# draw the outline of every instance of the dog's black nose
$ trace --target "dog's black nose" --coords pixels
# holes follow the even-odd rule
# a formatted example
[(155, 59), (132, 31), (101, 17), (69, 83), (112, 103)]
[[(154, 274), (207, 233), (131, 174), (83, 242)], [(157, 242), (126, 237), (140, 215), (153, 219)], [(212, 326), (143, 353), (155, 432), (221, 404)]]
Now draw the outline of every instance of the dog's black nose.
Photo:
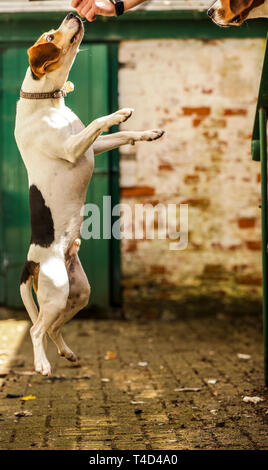
[(214, 10), (215, 9), (211, 8), (207, 11), (207, 14), (210, 18), (213, 14)]
[(66, 19), (69, 20), (75, 17), (75, 15), (71, 12), (67, 15)]

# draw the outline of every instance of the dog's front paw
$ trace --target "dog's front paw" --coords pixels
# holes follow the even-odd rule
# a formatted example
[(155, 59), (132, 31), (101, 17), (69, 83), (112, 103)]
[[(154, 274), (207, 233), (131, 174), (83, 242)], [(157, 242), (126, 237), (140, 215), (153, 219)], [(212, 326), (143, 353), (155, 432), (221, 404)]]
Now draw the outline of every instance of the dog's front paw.
[(115, 114), (114, 112), (115, 120), (116, 118), (118, 124), (124, 122), (131, 117), (134, 111), (134, 109), (132, 108), (125, 108), (118, 110)]
[(140, 140), (143, 141), (152, 141), (156, 140), (160, 138), (164, 135), (164, 131), (160, 129), (152, 129), (154, 130), (150, 130), (142, 132)]
[(130, 118), (134, 111), (134, 109), (132, 108), (124, 108), (117, 111), (111, 115), (108, 121), (108, 126), (111, 127), (114, 125), (118, 125), (124, 122), (128, 119)]

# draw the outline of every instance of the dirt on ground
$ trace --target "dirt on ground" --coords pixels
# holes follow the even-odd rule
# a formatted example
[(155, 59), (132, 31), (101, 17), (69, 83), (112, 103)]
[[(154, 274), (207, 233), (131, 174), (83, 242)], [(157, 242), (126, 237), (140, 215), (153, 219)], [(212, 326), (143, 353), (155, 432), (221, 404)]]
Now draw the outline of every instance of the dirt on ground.
[[(51, 377), (42, 377), (34, 372), (32, 347), (29, 332), (30, 324), (25, 313), (11, 312), (11, 320), (6, 314), (0, 322), (0, 335), (2, 342), (0, 349), (0, 449), (49, 449), (100, 450), (118, 449), (122, 450), (241, 449), (268, 449), (268, 394), (264, 384), (262, 328), (261, 316), (251, 315), (229, 315), (225, 313), (197, 315), (184, 315), (182, 309), (179, 316), (161, 320), (99, 320), (85, 318), (71, 321), (64, 329), (64, 337), (67, 343), (80, 357), (79, 364), (72, 364), (58, 356), (54, 345), (49, 340), (48, 355), (53, 368)], [(253, 403), (244, 397), (259, 397)]]

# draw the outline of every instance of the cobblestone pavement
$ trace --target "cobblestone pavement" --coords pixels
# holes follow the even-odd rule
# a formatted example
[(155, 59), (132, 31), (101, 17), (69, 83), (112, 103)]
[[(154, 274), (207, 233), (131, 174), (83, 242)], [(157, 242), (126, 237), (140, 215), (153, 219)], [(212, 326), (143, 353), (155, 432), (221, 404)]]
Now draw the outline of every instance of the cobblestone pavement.
[[(80, 366), (70, 364), (64, 359), (57, 356), (54, 346), (49, 340), (48, 355), (53, 366), (52, 377), (48, 378), (33, 373), (33, 353), (28, 331), (29, 323), (22, 320), (0, 320), (0, 336), (2, 340), (0, 355), (2, 370), (1, 376), (0, 449), (63, 449), (88, 450), (129, 449), (134, 450), (153, 449), (157, 450), (204, 449), (268, 449), (268, 394), (263, 385), (263, 352), (260, 320), (255, 317), (231, 317), (220, 315), (216, 316), (190, 316), (172, 321), (153, 321), (131, 322), (116, 320), (74, 320), (64, 328), (66, 341), (80, 357)], [(264, 400), (256, 404), (243, 402), (243, 396), (258, 396)], [(245, 354), (251, 357), (239, 358), (237, 354)], [(19, 413), (27, 412), (28, 416), (15, 416)], [(26, 400), (19, 398), (31, 396), (36, 398)]]

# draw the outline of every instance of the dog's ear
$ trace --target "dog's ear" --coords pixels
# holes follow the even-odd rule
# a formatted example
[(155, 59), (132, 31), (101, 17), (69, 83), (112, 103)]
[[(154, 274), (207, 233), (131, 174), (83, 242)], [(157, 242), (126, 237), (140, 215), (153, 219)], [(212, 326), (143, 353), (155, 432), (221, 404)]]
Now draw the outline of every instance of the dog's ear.
[(47, 72), (54, 70), (56, 68), (55, 66), (59, 59), (61, 51), (61, 49), (51, 42), (43, 43), (35, 45), (28, 49), (29, 63), (33, 73), (40, 78)]
[(247, 9), (251, 6), (254, 0), (230, 0), (230, 8), (233, 13), (237, 15), (241, 13)]

